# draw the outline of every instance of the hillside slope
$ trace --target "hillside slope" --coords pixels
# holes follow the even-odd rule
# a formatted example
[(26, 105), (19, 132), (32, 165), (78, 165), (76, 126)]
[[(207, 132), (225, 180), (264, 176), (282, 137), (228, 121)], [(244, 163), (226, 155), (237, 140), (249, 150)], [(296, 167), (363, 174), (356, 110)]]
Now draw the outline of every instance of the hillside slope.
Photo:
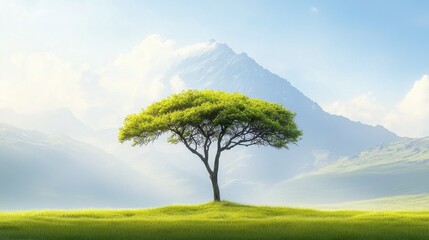
[(158, 200), (154, 200), (160, 196), (153, 190), (150, 195), (143, 195), (145, 188), (155, 188), (148, 179), (144, 178), (141, 174), (114, 157), (90, 145), (63, 137), (48, 135), (38, 132), (19, 129), (5, 124), (0, 124), (0, 209), (7, 210), (15, 209), (70, 208), (111, 207), (127, 207), (158, 204)]
[(309, 203), (337, 203), (349, 201), (366, 200), (385, 197), (405, 195), (424, 194), (429, 193), (429, 137), (418, 139), (406, 139), (389, 144), (380, 145), (369, 149), (351, 157), (343, 158), (334, 163), (320, 169), (310, 174), (304, 175), (277, 185), (276, 190), (277, 199), (284, 199), (280, 202)]

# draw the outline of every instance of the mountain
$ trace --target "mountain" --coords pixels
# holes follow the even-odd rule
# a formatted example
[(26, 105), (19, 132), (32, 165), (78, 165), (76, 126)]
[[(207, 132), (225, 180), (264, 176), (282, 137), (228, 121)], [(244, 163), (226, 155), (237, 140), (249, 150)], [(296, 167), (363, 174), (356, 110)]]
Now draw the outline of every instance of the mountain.
[(74, 114), (67, 108), (60, 108), (53, 110), (29, 114), (20, 114), (10, 109), (0, 109), (0, 123), (8, 124), (19, 127), (24, 129), (40, 131), (49, 134), (61, 134), (69, 136), (75, 138), (79, 139), (88, 137), (93, 135), (93, 130), (84, 124), (83, 122), (76, 118)]
[[(274, 151), (270, 149), (250, 150), (251, 154), (256, 154), (255, 158), (268, 157), (273, 164), (283, 166), (276, 169), (282, 171), (277, 174), (270, 173), (266, 176), (277, 176), (273, 181), (289, 178), (306, 171), (310, 171), (342, 156), (353, 154), (372, 146), (397, 140), (399, 137), (380, 126), (374, 127), (349, 120), (343, 117), (331, 115), (323, 111), (319, 105), (304, 95), (286, 80), (272, 73), (265, 69), (244, 53), (237, 54), (225, 44), (213, 42), (211, 47), (196, 54), (190, 55), (171, 67), (164, 75), (163, 86), (169, 86), (173, 77), (182, 80), (186, 88), (202, 89), (206, 88), (215, 89), (231, 92), (240, 92), (250, 96), (282, 104), (287, 108), (297, 113), (296, 121), (304, 133), (302, 141), (296, 146), (291, 146), (290, 151)], [(50, 134), (64, 134), (79, 140), (91, 143), (111, 152), (112, 146), (117, 145), (116, 131), (121, 126), (116, 126), (107, 131), (103, 130), (95, 132), (75, 117), (71, 111), (66, 108), (34, 114), (18, 114), (12, 111), (0, 109), (0, 123), (7, 123), (21, 128), (40, 131)], [(111, 118), (118, 114), (113, 111), (107, 111), (110, 115), (99, 114), (99, 118)], [(264, 164), (259, 169), (269, 168), (265, 171), (272, 171), (271, 164)], [(110, 143), (102, 136), (110, 135), (112, 139)], [(164, 90), (163, 96), (169, 95), (172, 91)]]
[[(70, 110), (65, 108), (36, 114), (18, 114), (9, 110), (0, 110), (0, 123), (7, 123), (22, 128), (44, 132), (45, 134), (19, 129), (4, 125), (3, 139), (0, 143), (0, 154), (3, 170), (13, 180), (1, 179), (6, 194), (0, 196), (12, 196), (0, 206), (20, 207), (12, 202), (13, 197), (24, 196), (19, 199), (34, 199), (35, 206), (71, 206), (118, 206), (131, 207), (138, 203), (147, 206), (155, 203), (190, 202), (206, 201), (211, 199), (210, 183), (200, 161), (183, 146), (167, 144), (163, 136), (156, 143), (140, 148), (133, 148), (128, 144), (118, 144), (117, 137), (118, 125), (110, 129), (94, 131), (76, 118)], [(172, 66), (159, 81), (162, 86), (169, 86), (172, 79), (179, 79), (186, 88), (203, 89), (208, 88), (231, 92), (240, 92), (255, 98), (259, 98), (278, 103), (297, 113), (296, 122), (303, 131), (303, 139), (296, 145), (292, 145), (289, 150), (278, 150), (271, 148), (238, 148), (224, 154), (221, 161), (220, 180), (221, 190), (224, 198), (232, 201), (256, 203), (248, 199), (262, 199), (260, 203), (268, 203), (273, 202), (278, 195), (272, 194), (274, 200), (268, 197), (267, 191), (303, 174), (307, 174), (324, 167), (342, 156), (352, 155), (372, 146), (399, 140), (399, 137), (380, 126), (374, 127), (329, 114), (323, 111), (319, 105), (304, 95), (286, 80), (266, 70), (245, 54), (237, 54), (225, 44), (213, 43), (212, 47), (195, 54), (190, 55)], [(47, 200), (41, 196), (38, 188), (57, 193), (61, 201)], [(102, 118), (118, 118), (117, 111), (110, 110), (90, 116)], [(74, 202), (73, 196), (89, 196), (90, 200)], [(110, 198), (108, 186), (112, 186), (112, 192), (118, 191), (118, 199)], [(134, 187), (143, 189), (124, 192), (128, 185)], [(61, 134), (74, 138), (56, 137), (47, 134)], [(163, 91), (162, 97), (171, 94), (173, 89)], [(144, 200), (149, 196), (153, 196), (158, 201)], [(84, 175), (72, 181), (70, 176), (79, 176)], [(41, 181), (34, 181), (35, 187), (30, 177)], [(7, 187), (4, 182), (14, 183)], [(102, 174), (95, 169), (104, 169)], [(20, 174), (26, 177), (19, 180)], [(29, 138), (21, 139), (24, 134)], [(29, 202), (23, 200), (23, 206)], [(137, 180), (126, 180), (131, 177)], [(109, 96), (107, 91), (103, 96)], [(145, 176), (142, 181), (140, 175)]]
[[(259, 180), (270, 183), (293, 177), (303, 172), (311, 171), (332, 161), (339, 157), (353, 154), (375, 145), (391, 142), (400, 138), (380, 125), (375, 127), (352, 121), (340, 116), (332, 115), (326, 112), (316, 103), (303, 94), (286, 80), (272, 73), (265, 69), (244, 53), (237, 54), (225, 44), (213, 43), (213, 47), (199, 54), (188, 57), (173, 67), (168, 73), (166, 79), (178, 78), (182, 80), (187, 88), (203, 89), (208, 88), (231, 92), (238, 92), (243, 93), (251, 97), (258, 98), (278, 103), (297, 113), (296, 120), (299, 126), (303, 131), (303, 139), (295, 146), (291, 146), (290, 150), (276, 151), (272, 149), (251, 149), (247, 151), (251, 156), (247, 161), (258, 169), (263, 175)], [(255, 177), (252, 173), (252, 178), (246, 179), (253, 182)]]
[(205, 88), (216, 89), (231, 92), (240, 92), (250, 96), (278, 103), (297, 113), (297, 120), (304, 132), (303, 144), (311, 143), (311, 145), (330, 150), (340, 154), (350, 154), (350, 152), (357, 152), (371, 146), (400, 139), (395, 134), (380, 126), (374, 127), (349, 120), (343, 117), (332, 115), (324, 112), (320, 106), (303, 94), (286, 80), (268, 71), (258, 64), (244, 53), (237, 54), (225, 44), (217, 44), (213, 49), (196, 56), (185, 59), (172, 70), (173, 74), (178, 75), (185, 83), (188, 88), (204, 89)]
[[(95, 207), (99, 208), (126, 207), (138, 207), (158, 204), (161, 193), (153, 190), (157, 185), (151, 185), (151, 181), (125, 163), (93, 146), (64, 137), (49, 135), (34, 131), (24, 130), (0, 123), (0, 209), (5, 210), (21, 209), (64, 208), (84, 208)], [(145, 194), (150, 189), (151, 194)]]
[(388, 144), (384, 144), (371, 148), (353, 156), (343, 158), (312, 173), (282, 182), (274, 187), (272, 198), (283, 204), (288, 203), (312, 204), (321, 203), (337, 203), (341, 206), (342, 202), (359, 201), (366, 201), (372, 199), (396, 196), (400, 199), (402, 195), (408, 195), (429, 194), (429, 137), (418, 139), (406, 139)]

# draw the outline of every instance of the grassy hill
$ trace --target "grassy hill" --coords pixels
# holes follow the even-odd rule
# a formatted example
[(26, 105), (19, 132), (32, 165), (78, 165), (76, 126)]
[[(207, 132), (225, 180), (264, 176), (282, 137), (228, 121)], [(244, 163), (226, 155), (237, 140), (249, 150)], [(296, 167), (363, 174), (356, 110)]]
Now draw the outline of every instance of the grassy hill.
[(287, 180), (279, 184), (275, 192), (273, 191), (273, 199), (280, 199), (277, 204), (304, 204), (308, 205), (327, 204), (336, 204), (344, 202), (348, 202), (363, 201), (369, 199), (384, 198), (392, 196), (425, 194), (429, 193), (429, 137), (416, 139), (405, 139), (392, 143), (373, 147), (354, 156), (345, 157), (314, 172), (302, 175), (293, 179)]
[(429, 239), (429, 212), (381, 212), (359, 211), (321, 211), (305, 209), (296, 209), (281, 207), (261, 207), (242, 205), (226, 202), (220, 203), (209, 203), (200, 205), (178, 206), (170, 206), (161, 208), (137, 210), (89, 210), (67, 211), (36, 211), (0, 213), (0, 239), (120, 239), (269, 239)]

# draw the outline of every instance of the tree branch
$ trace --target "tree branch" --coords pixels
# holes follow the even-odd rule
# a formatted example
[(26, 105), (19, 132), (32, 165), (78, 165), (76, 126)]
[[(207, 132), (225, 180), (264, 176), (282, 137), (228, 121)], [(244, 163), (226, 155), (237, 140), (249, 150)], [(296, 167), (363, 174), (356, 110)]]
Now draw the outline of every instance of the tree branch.
[[(253, 137), (249, 139), (246, 138), (246, 135), (243, 135), (241, 140), (237, 141), (229, 141), (228, 145), (224, 146), (223, 149), (225, 150), (229, 150), (239, 145), (242, 146), (249, 146), (259, 144), (263, 144), (268, 141), (262, 138), (262, 137), (264, 134), (264, 132), (260, 132), (257, 134), (253, 135)], [(235, 138), (238, 136), (234, 136)], [(251, 130), (247, 131), (249, 132)], [(248, 134), (250, 134), (249, 133), (245, 133)], [(260, 140), (257, 139), (261, 138), (260, 139)], [(256, 141), (257, 140), (259, 141)]]
[(247, 123), (240, 131), (236, 132), (231, 136), (227, 142), (222, 148), (224, 148), (221, 150), (228, 150), (232, 148), (237, 145), (231, 146), (234, 142), (233, 140), (239, 137), (246, 137), (246, 135), (250, 134), (252, 130), (251, 125), (250, 123)]
[(185, 130), (181, 131), (180, 131), (176, 129), (172, 129), (172, 131), (178, 135), (181, 139), (184, 144), (188, 149), (189, 150), (194, 154), (198, 156), (204, 164), (209, 174), (209, 175), (213, 175), (213, 172), (210, 167), (208, 163), (208, 154), (206, 157), (204, 156), (195, 149), (192, 148), (189, 144), (185, 137), (183, 135)]

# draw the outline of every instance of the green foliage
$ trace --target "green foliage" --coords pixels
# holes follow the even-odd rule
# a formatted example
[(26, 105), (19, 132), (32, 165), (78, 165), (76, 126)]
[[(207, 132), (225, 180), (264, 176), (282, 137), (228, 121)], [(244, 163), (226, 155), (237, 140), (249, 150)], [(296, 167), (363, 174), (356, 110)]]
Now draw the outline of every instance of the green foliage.
[[(133, 140), (133, 145), (142, 145), (153, 141), (163, 134), (168, 132), (172, 133), (168, 141), (175, 144), (181, 142), (194, 154), (198, 156), (204, 164), (212, 182), (214, 201), (220, 201), (220, 193), (218, 181), (219, 160), (222, 152), (238, 146), (267, 145), (277, 148), (287, 148), (288, 143), (296, 143), (302, 134), (293, 121), (295, 114), (285, 109), (281, 105), (271, 103), (258, 99), (251, 99), (244, 95), (236, 93), (231, 94), (224, 92), (208, 90), (201, 91), (189, 90), (171, 96), (159, 102), (154, 103), (139, 113), (129, 115), (125, 120), (124, 125), (119, 132), (119, 142)], [(209, 155), (211, 144), (215, 144), (216, 152), (212, 168), (209, 163)]]
[(366, 240), (371, 239), (429, 239), (429, 215), (427, 211), (415, 212), (396, 212), (392, 211), (382, 212), (358, 211), (321, 211), (306, 209), (298, 209), (279, 207), (260, 207), (244, 205), (226, 202), (197, 205), (170, 206), (161, 208), (138, 210), (92, 210), (16, 212), (0, 213), (0, 239), (40, 239), (49, 240), (53, 239), (72, 240), (79, 239), (90, 240), (100, 239), (104, 240), (115, 239), (219, 239), (356, 239)]
[(231, 94), (224, 92), (208, 90), (201, 91), (189, 90), (171, 96), (159, 102), (154, 103), (139, 113), (129, 115), (126, 119), (123, 126), (120, 130), (119, 141), (133, 140), (134, 145), (146, 144), (156, 139), (163, 133), (171, 132), (172, 134), (169, 139), (170, 143), (186, 142), (194, 148), (203, 147), (207, 139), (211, 142), (221, 140), (222, 147), (226, 150), (238, 145), (248, 146), (253, 145), (268, 145), (278, 148), (285, 148), (290, 143), (296, 143), (301, 135), (301, 132), (293, 121), (295, 114), (285, 109), (281, 105), (271, 103), (258, 99), (251, 99), (244, 95), (236, 93)]

